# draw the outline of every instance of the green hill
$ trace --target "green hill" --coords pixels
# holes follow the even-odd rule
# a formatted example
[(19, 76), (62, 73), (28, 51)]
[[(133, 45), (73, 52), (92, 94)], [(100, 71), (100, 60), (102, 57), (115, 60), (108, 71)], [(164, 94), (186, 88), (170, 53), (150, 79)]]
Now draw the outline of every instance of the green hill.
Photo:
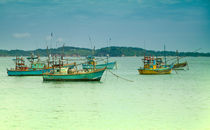
[[(50, 49), (39, 49), (27, 51), (23, 50), (0, 50), (0, 56), (27, 56), (31, 55), (32, 52), (41, 56), (47, 56), (47, 54), (52, 54), (52, 55), (56, 54), (61, 55), (64, 53), (65, 56), (85, 56), (93, 54), (93, 50), (92, 49), (84, 48), (74, 47), (64, 46), (66, 47), (62, 47)], [(145, 50), (141, 48), (133, 47), (124, 47), (110, 46), (112, 47), (108, 47), (97, 49), (94, 52), (95, 57), (96, 56), (105, 56), (108, 54), (111, 56), (115, 57), (124, 56), (143, 56), (146, 51), (146, 55), (158, 56), (162, 56), (164, 55), (164, 51), (157, 51), (149, 50)], [(209, 57), (210, 55), (210, 53), (206, 53), (190, 52), (180, 52), (179, 55), (182, 56), (191, 56), (195, 57), (198, 56), (202, 56)], [(176, 56), (176, 52), (174, 51), (167, 51), (165, 52), (166, 56)]]

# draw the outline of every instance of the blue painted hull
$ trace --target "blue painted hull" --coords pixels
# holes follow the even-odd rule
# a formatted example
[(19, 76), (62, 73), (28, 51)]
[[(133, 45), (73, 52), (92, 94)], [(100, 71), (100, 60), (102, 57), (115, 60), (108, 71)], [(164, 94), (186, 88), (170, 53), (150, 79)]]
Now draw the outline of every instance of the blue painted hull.
[[(116, 64), (116, 62), (110, 62), (107, 64), (97, 64), (95, 67), (97, 69), (101, 69), (107, 67), (107, 69), (113, 69)], [(94, 67), (93, 65), (89, 64), (82, 64), (83, 68), (84, 69), (93, 69)]]
[(105, 70), (106, 69), (102, 69), (100, 70), (95, 72), (91, 72), (82, 74), (62, 74), (64, 75), (60, 74), (49, 74), (47, 73), (43, 75), (43, 80), (46, 81), (100, 81), (103, 74)]
[[(26, 71), (14, 70), (7, 70), (8, 76), (42, 76), (44, 72), (45, 73), (49, 72), (53, 69), (52, 68), (50, 69), (38, 69), (36, 70), (30, 69)], [(75, 66), (73, 65), (65, 65), (64, 67), (72, 68)]]
[(7, 70), (8, 76), (39, 76), (43, 75), (43, 73), (49, 72), (51, 72), (49, 71), (53, 69), (43, 69), (41, 70), (29, 70), (25, 71), (11, 70)]

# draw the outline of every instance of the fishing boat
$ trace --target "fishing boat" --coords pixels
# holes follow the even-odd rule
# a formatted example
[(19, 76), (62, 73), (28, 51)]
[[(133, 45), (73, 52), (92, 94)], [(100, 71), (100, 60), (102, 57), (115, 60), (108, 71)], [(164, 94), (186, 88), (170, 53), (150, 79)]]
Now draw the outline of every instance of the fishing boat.
[(44, 73), (43, 76), (43, 80), (46, 81), (100, 81), (104, 72), (106, 68), (98, 69), (92, 69), (78, 70), (74, 68), (73, 69), (67, 68), (57, 68), (53, 70), (49, 73)]
[[(68, 68), (74, 68), (75, 64), (75, 62), (71, 63), (64, 63), (65, 60), (61, 57), (60, 59), (54, 58), (53, 59), (50, 63), (51, 64), (51, 68), (57, 68), (61, 67)], [(67, 59), (66, 61), (68, 61)]]
[(31, 67), (28, 67), (25, 63), (25, 59), (22, 57), (16, 57), (16, 59), (14, 59), (15, 63), (15, 68), (7, 69), (8, 76), (39, 76), (43, 74), (43, 73), (50, 72), (51, 68), (46, 67), (46, 65), (42, 63), (36, 62), (35, 64), (34, 61), (31, 65)]
[(41, 62), (39, 57), (34, 57), (36, 56), (30, 55), (32, 56), (27, 58), (31, 64), (30, 64), (29, 68), (25, 63), (25, 59), (22, 57), (16, 57), (16, 59), (14, 59), (15, 63), (15, 68), (7, 69), (8, 76), (39, 76), (43, 75), (43, 73), (49, 72), (54, 68), (61, 67), (72, 68), (74, 67), (74, 63), (68, 63), (64, 64), (64, 62), (60, 62), (60, 60), (59, 59), (59, 63), (55, 61), (49, 62), (47, 63), (49, 64), (43, 63)]
[(185, 67), (189, 64), (185, 61), (186, 62), (180, 62), (180, 58), (181, 59), (178, 54), (178, 49), (176, 52), (177, 56), (177, 60), (173, 67), (173, 69), (184, 69), (184, 67)]
[(156, 58), (149, 56), (144, 56), (143, 63), (144, 61), (144, 67), (140, 67), (138, 70), (139, 74), (146, 75), (156, 75), (167, 74), (171, 74), (173, 65), (172, 65), (169, 67), (168, 67), (165, 65), (163, 63), (161, 58)]
[(105, 68), (109, 69), (113, 69), (116, 65), (116, 61), (112, 62), (109, 62), (105, 61), (105, 63), (101, 64), (97, 64), (97, 62), (94, 56), (88, 56), (87, 58), (87, 62), (88, 63), (82, 64), (83, 69), (94, 69), (92, 68), (99, 69), (107, 67)]
[(175, 63), (173, 67), (173, 69), (183, 68), (184, 67), (188, 65), (188, 63), (186, 62), (178, 63), (180, 62), (176, 63)]

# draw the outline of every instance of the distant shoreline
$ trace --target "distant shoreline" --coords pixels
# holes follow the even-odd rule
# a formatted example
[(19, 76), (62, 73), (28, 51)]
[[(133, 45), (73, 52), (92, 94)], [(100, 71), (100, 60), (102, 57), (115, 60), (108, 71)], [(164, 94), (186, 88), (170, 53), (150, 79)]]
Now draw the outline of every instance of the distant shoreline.
[[(94, 55), (100, 57), (107, 56), (108, 53), (110, 57), (137, 57), (144, 56), (144, 55), (146, 51), (146, 55), (157, 56), (165, 56), (163, 55), (170, 56), (177, 56), (177, 53), (174, 51), (164, 51), (144, 50), (144, 49), (136, 47), (122, 47), (114, 46), (97, 49), (93, 51), (92, 49), (87, 48), (83, 48), (66, 46), (65, 47), (61, 47), (49, 49), (39, 49), (26, 51), (24, 50), (0, 50), (0, 57), (5, 57), (24, 56), (30, 56), (32, 52), (33, 53), (40, 56), (47, 56), (48, 54), (52, 54), (52, 55), (56, 54), (61, 55), (73, 57), (82, 57), (90, 55)], [(196, 57), (210, 57), (210, 53), (189, 52), (188, 52), (179, 52), (178, 54), (179, 56)]]

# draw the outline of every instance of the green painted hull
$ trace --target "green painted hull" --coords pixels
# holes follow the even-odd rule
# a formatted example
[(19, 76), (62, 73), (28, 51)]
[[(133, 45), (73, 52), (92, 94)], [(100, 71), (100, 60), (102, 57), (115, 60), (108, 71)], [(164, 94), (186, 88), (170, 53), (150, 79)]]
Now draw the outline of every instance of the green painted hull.
[(102, 69), (99, 71), (89, 73), (79, 74), (44, 74), (43, 76), (43, 80), (46, 81), (100, 81), (103, 74), (105, 70), (106, 69)]

